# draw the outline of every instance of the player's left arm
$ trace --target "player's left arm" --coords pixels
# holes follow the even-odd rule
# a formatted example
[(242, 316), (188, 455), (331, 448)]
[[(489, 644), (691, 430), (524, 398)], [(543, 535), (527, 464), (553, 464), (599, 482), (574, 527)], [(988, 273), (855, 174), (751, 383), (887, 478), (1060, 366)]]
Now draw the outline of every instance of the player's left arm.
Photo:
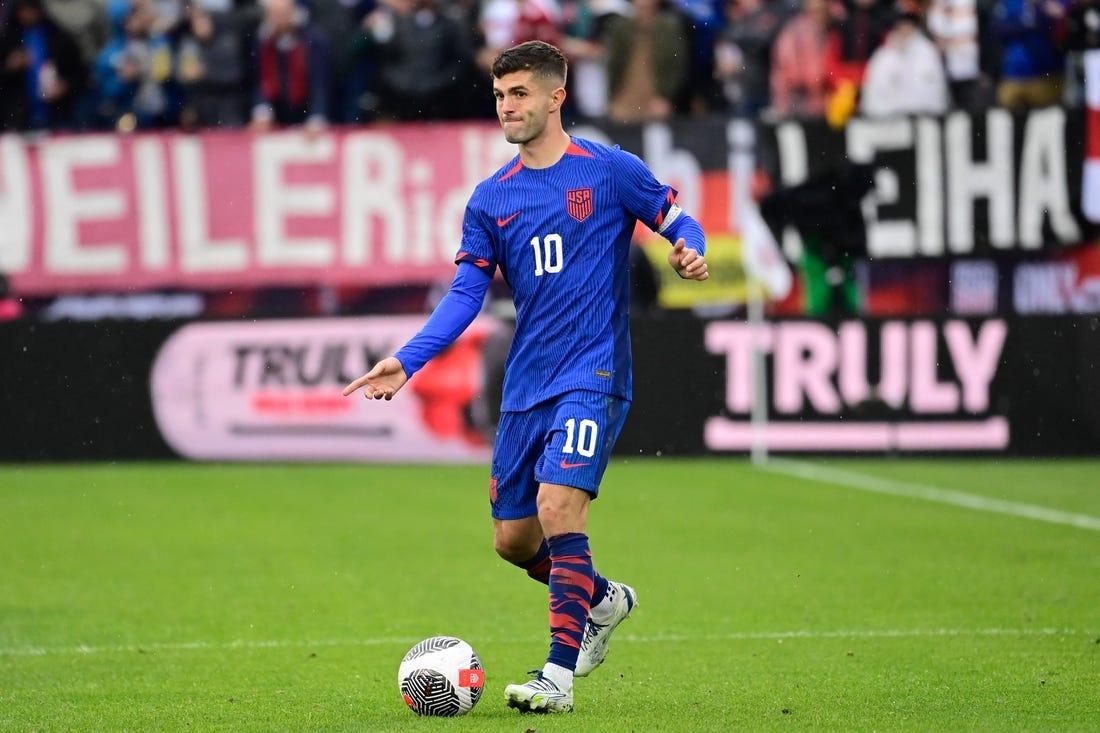
[(617, 186), (620, 199), (626, 208), (645, 224), (674, 245), (668, 254), (669, 265), (684, 279), (704, 280), (710, 277), (705, 259), (706, 243), (704, 232), (700, 224), (676, 203), (676, 190), (657, 181), (651, 170), (635, 155), (617, 148), (612, 156), (613, 178)]
[(668, 253), (668, 262), (681, 278), (703, 281), (710, 277), (705, 257), (706, 244), (704, 232), (700, 224), (689, 215), (680, 210), (678, 204), (673, 204), (670, 211), (673, 216), (667, 218), (662, 226), (656, 231), (674, 244)]

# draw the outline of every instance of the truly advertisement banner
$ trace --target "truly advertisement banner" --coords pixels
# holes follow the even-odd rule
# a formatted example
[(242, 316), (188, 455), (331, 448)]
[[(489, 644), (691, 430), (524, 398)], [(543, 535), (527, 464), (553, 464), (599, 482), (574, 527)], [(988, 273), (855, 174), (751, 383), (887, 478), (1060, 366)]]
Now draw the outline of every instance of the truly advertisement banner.
[[(747, 450), (760, 438), (774, 451), (1002, 451), (1010, 446), (1009, 418), (993, 400), (992, 385), (1002, 363), (1008, 328), (1003, 320), (991, 319), (973, 325), (960, 321), (937, 323), (929, 321), (870, 323), (849, 320), (834, 328), (818, 322), (780, 322), (756, 326), (741, 322), (713, 322), (703, 332), (707, 351), (724, 357), (726, 363), (723, 414), (706, 418), (703, 443), (711, 450)], [(758, 439), (748, 418), (753, 404), (754, 351), (765, 355), (767, 407), (771, 417)]]
[[(343, 386), (407, 340), (424, 322), (423, 316), (235, 322), (0, 323), (0, 381), (8, 431), (0, 445), (0, 460), (78, 460), (183, 457), (196, 460), (313, 460), (414, 462), (487, 462), (510, 324), (483, 315), (454, 345), (418, 372), (392, 402), (341, 396)], [(736, 319), (701, 319), (684, 312), (659, 312), (632, 320), (635, 395), (617, 450), (620, 456), (744, 455), (753, 445), (752, 409), (757, 374), (763, 378), (767, 447), (778, 453), (1100, 455), (1100, 316), (1068, 316), (947, 319), (775, 320), (755, 326)], [(668, 391), (670, 369), (676, 376), (677, 390)]]
[[(665, 454), (746, 453), (758, 436), (752, 421), (757, 369), (761, 370), (766, 425), (761, 432), (770, 451), (816, 453), (922, 453), (1095, 454), (1100, 452), (1100, 318), (855, 319), (842, 321), (778, 320), (756, 326), (741, 320), (703, 320), (668, 314), (635, 322), (635, 401), (619, 446), (624, 454), (654, 453)], [(682, 393), (672, 400), (664, 389), (670, 355), (674, 355)]]
[(183, 457), (204, 460), (347, 460), (462, 462), (488, 459), (487, 434), (470, 414), (484, 387), (484, 371), (481, 349), (492, 323), (477, 320), (455, 343), (418, 373), (394, 401), (368, 401), (358, 394), (344, 398), (340, 389), (407, 341), (424, 324), (421, 316), (353, 319), (266, 321), (255, 323), (193, 323), (178, 330), (162, 345), (150, 370), (150, 392), (157, 425), (166, 442)]

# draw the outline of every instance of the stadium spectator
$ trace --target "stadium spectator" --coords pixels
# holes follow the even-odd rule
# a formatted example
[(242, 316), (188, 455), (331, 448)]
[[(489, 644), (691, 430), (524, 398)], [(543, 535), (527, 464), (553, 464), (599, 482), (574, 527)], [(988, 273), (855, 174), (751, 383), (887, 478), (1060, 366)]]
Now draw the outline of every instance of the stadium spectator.
[(783, 25), (774, 45), (770, 80), (771, 88), (771, 110), (779, 117), (820, 117), (825, 113), (827, 99), (833, 87), (830, 77), (830, 11), (826, 0), (803, 0), (802, 10)]
[(484, 72), (489, 73), (493, 61), (501, 51), (516, 44), (531, 40), (540, 40), (553, 44), (559, 44), (562, 33), (562, 12), (558, 0), (485, 0), (481, 7), (479, 19), (479, 29), (484, 45), (477, 51), (477, 62)]
[(254, 55), (255, 92), (251, 120), (252, 130), (266, 131), (278, 126), (305, 124), (308, 130), (316, 131), (328, 125), (330, 114), (331, 57), (328, 41), (319, 30), (312, 25), (304, 8), (291, 0), (263, 0), (263, 19), (257, 33)]
[(1083, 57), (1086, 51), (1100, 49), (1100, 0), (1077, 0), (1070, 9), (1067, 19), (1067, 74), (1065, 100), (1068, 105), (1079, 106), (1085, 103), (1084, 89), (1085, 85)]
[(948, 92), (942, 58), (934, 43), (921, 31), (921, 18), (915, 7), (900, 8), (885, 42), (872, 54), (863, 83), (860, 106), (862, 113), (867, 116), (878, 117), (913, 114), (943, 115), (949, 107)]
[(110, 32), (105, 5), (102, 0), (44, 0), (44, 8), (46, 15), (62, 28), (68, 32), (79, 47), (85, 66), (90, 66), (101, 48), (106, 42)]
[(69, 33), (47, 15), (41, 0), (14, 0), (9, 20), (0, 32), (0, 130), (52, 130), (70, 128), (75, 124), (74, 103), (85, 87), (87, 71), (78, 43)]
[(1010, 110), (1055, 105), (1061, 101), (1066, 58), (1061, 45), (1064, 40), (1069, 0), (997, 0), (993, 17), (993, 31), (1002, 45), (1000, 70), (1001, 76), (997, 89), (997, 102)]
[(674, 113), (676, 100), (685, 87), (690, 69), (690, 40), (681, 17), (669, 9), (663, 0), (633, 0), (633, 15), (612, 18), (608, 23), (605, 37), (608, 71), (609, 118), (618, 122), (632, 122), (667, 119)]
[[(706, 280), (705, 236), (700, 225), (675, 202), (675, 191), (658, 182), (637, 156), (567, 134), (561, 121), (566, 79), (566, 59), (553, 47), (534, 41), (503, 52), (493, 64), (496, 107), (506, 140), (519, 146), (519, 155), (475, 188), (467, 205), (455, 279), (422, 330), (401, 348), (344, 388), (345, 397), (362, 388), (366, 399), (391, 399), (418, 372), (445, 351), (477, 317), (498, 266), (506, 268), (517, 309), (515, 335), (508, 359), (490, 483), (494, 545), (499, 556), (549, 588), (551, 646), (546, 663), (529, 682), (505, 687), (509, 706), (528, 712), (563, 713), (573, 711), (574, 677), (587, 675), (603, 662), (611, 632), (633, 611), (635, 591), (594, 571), (586, 520), (631, 399), (629, 345), (628, 247), (639, 219), (674, 244), (668, 251), (668, 264), (684, 279)], [(563, 210), (562, 191), (570, 193)]]
[(832, 82), (837, 88), (850, 84), (855, 89), (861, 88), (866, 67), (872, 55), (882, 44), (891, 27), (894, 15), (893, 10), (879, 0), (845, 0), (839, 7), (830, 38), (832, 49), (830, 53)]
[(179, 43), (178, 76), (184, 89), (186, 101), (181, 116), (181, 126), (188, 128), (209, 127), (238, 127), (244, 125), (246, 118), (246, 108), (240, 92), (245, 78), (241, 38), (232, 15), (227, 11), (212, 12), (202, 5), (190, 4), (187, 9)]
[(357, 37), (356, 53), (372, 55), (373, 60), (377, 105), (373, 116), (402, 121), (458, 118), (465, 107), (464, 96), (468, 92), (464, 84), (473, 62), (473, 48), (469, 30), (442, 8), (438, 0), (391, 0), (364, 18)]
[(769, 106), (769, 81), (772, 50), (775, 40), (787, 17), (781, 0), (729, 0), (726, 5), (728, 16), (727, 23), (715, 46), (715, 74), (721, 84), (726, 102), (731, 111), (737, 116), (754, 117)]
[(980, 43), (978, 5), (977, 0), (930, 0), (926, 16), (926, 25), (929, 35), (939, 49), (943, 57), (946, 75), (953, 105), (960, 108), (973, 109), (990, 96), (982, 91), (991, 84), (981, 67), (982, 57)]
[(330, 119), (335, 122), (362, 122), (365, 118), (362, 106), (363, 98), (373, 77), (373, 68), (368, 57), (354, 53), (354, 40), (363, 19), (379, 6), (379, 0), (297, 0), (306, 6), (312, 23), (319, 33), (327, 39), (330, 50), (330, 82), (331, 90)]
[(164, 24), (152, 0), (114, 0), (108, 8), (113, 28), (112, 38), (97, 59), (95, 66), (96, 99), (95, 114), (99, 125), (125, 131), (168, 126), (176, 123), (182, 102), (182, 93), (173, 77), (174, 53), (169, 37), (159, 30)]
[(724, 25), (724, 0), (670, 0), (671, 6), (683, 19), (689, 44), (690, 62), (686, 82), (676, 103), (677, 111), (699, 114), (705, 114), (721, 105), (722, 92), (715, 78), (715, 45)]
[(615, 17), (628, 15), (632, 12), (629, 0), (576, 0), (565, 7), (563, 34), (561, 38), (561, 49), (569, 60), (570, 70), (565, 113), (577, 113), (586, 118), (600, 118), (606, 116), (608, 104), (607, 59), (604, 40), (607, 24)]
[(1067, 21), (1067, 44), (1070, 49), (1081, 50), (1100, 48), (1100, 0), (1076, 0), (1069, 10)]

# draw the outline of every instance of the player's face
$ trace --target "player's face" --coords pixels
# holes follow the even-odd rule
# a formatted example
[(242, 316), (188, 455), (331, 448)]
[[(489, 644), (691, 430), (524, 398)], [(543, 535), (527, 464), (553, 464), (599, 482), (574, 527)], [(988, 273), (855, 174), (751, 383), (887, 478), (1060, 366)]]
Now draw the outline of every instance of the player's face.
[(551, 109), (556, 103), (554, 89), (549, 84), (538, 81), (530, 71), (519, 71), (494, 79), (494, 91), (498, 118), (508, 142), (516, 144), (527, 144), (537, 139), (544, 133)]

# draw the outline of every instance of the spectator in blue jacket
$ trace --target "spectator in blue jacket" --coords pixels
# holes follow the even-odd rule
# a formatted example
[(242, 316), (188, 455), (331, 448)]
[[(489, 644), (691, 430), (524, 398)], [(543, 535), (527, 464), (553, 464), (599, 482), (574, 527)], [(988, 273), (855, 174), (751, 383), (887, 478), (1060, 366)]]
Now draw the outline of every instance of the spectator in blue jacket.
[(1055, 105), (1061, 102), (1066, 59), (1063, 45), (1069, 0), (998, 0), (993, 11), (993, 33), (1002, 45), (1000, 79), (997, 90), (998, 104), (1011, 109), (1019, 109)]
[(77, 41), (46, 14), (41, 0), (16, 0), (11, 7), (10, 15), (0, 30), (0, 130), (52, 130), (72, 127), (74, 123), (73, 110), (74, 101), (84, 88), (87, 72)]

